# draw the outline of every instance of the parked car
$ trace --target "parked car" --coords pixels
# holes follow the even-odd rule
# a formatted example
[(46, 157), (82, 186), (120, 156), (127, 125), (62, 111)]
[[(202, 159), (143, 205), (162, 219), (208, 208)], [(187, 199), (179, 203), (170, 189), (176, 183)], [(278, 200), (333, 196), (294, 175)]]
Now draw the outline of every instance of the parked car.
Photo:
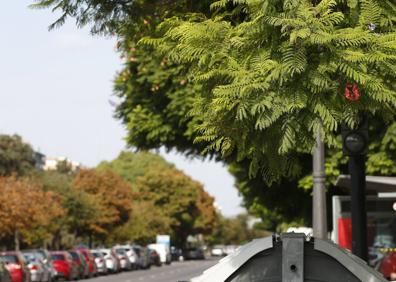
[(213, 246), (213, 247), (211, 251), (211, 255), (214, 256), (224, 256), (225, 254), (224, 249), (224, 245), (217, 245)]
[(144, 269), (148, 269), (151, 267), (150, 254), (149, 250), (147, 247), (137, 246), (139, 245), (134, 245), (133, 248), (135, 252), (138, 256), (138, 264), (139, 268)]
[(100, 249), (100, 250), (104, 256), (106, 263), (106, 265), (108, 272), (115, 273), (119, 272), (121, 270), (120, 263), (120, 262), (116, 254), (110, 249)]
[(91, 252), (95, 259), (96, 269), (97, 267), (97, 272), (100, 274), (107, 274), (107, 270), (106, 263), (103, 253), (98, 250), (91, 250)]
[(379, 269), (378, 269), (383, 275), (383, 276), (389, 280), (394, 281), (396, 278), (396, 253), (394, 252), (388, 252), (390, 253), (386, 253), (379, 264)]
[(21, 254), (23, 254), (25, 261), (30, 272), (30, 280), (36, 282), (46, 282), (51, 281), (51, 277), (52, 277), (50, 270), (47, 269), (41, 260), (37, 257), (35, 253), (24, 252)]
[(225, 255), (229, 255), (234, 253), (238, 248), (240, 246), (236, 245), (226, 245), (224, 249), (224, 251)]
[(55, 270), (52, 263), (51, 256), (48, 250), (44, 249), (27, 249), (29, 250), (24, 250), (23, 253), (34, 253), (39, 259), (43, 264), (43, 265), (46, 269), (46, 271), (50, 273), (50, 277), (49, 280), (44, 280), (47, 281), (53, 281), (55, 277)]
[(167, 246), (163, 244), (150, 244), (149, 243), (148, 248), (152, 249), (156, 251), (160, 257), (161, 263), (169, 264), (171, 263), (171, 259), (170, 248)]
[(182, 250), (173, 246), (171, 248), (171, 260), (174, 261), (183, 261), (184, 259), (184, 258)]
[(87, 262), (89, 273), (89, 277), (93, 277), (97, 275), (97, 270), (95, 262), (95, 260), (89, 249), (83, 247), (79, 247), (75, 249), (78, 250), (84, 257), (86, 262)]
[(64, 251), (53, 251), (55, 252), (51, 252), (52, 263), (53, 263), (56, 273), (56, 279), (77, 280), (79, 277), (79, 272), (78, 267), (74, 262), (72, 257), (68, 252)]
[(1, 259), (0, 261), (0, 282), (12, 282), (11, 276), (10, 273), (7, 268), (5, 264)]
[(24, 259), (21, 253), (19, 252), (2, 252), (0, 255), (1, 260), (5, 263), (7, 269), (10, 273), (12, 282), (30, 282), (30, 273), (27, 267)]
[(147, 248), (149, 252), (150, 258), (150, 265), (160, 266), (162, 265), (160, 257), (158, 253), (153, 249)]
[(71, 255), (74, 262), (77, 266), (79, 273), (79, 278), (88, 278), (89, 276), (89, 268), (86, 260), (82, 253), (77, 250), (70, 250), (67, 252)]
[(137, 269), (138, 267), (138, 255), (137, 255), (132, 247), (133, 246), (127, 245), (122, 245), (120, 246), (116, 246), (116, 248), (123, 248), (125, 251), (130, 262), (131, 268), (132, 269)]
[(113, 250), (117, 257), (120, 262), (120, 266), (122, 270), (132, 270), (131, 263), (126, 252), (124, 248), (117, 246), (119, 247), (113, 247)]
[(198, 247), (192, 247), (185, 249), (183, 253), (183, 257), (187, 260), (200, 260), (205, 259), (204, 252), (202, 248)]

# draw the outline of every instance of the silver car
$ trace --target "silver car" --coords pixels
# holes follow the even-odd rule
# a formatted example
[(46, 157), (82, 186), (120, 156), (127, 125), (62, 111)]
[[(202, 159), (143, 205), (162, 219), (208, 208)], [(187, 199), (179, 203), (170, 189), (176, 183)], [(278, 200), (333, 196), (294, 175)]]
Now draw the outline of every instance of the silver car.
[(119, 248), (123, 248), (125, 251), (130, 262), (132, 270), (133, 269), (138, 269), (139, 267), (139, 262), (138, 260), (139, 258), (132, 246), (128, 245), (121, 245), (123, 246), (118, 246)]
[(107, 274), (107, 272), (106, 261), (102, 252), (98, 250), (91, 250), (91, 252), (95, 259), (95, 263), (97, 268), (97, 272), (100, 274)]
[(30, 253), (35, 254), (36, 257), (42, 262), (45, 269), (43, 273), (48, 273), (48, 278), (46, 274), (44, 274), (44, 278), (43, 281), (46, 282), (50, 282), (55, 280), (55, 270), (53, 266), (51, 257), (49, 253), (46, 249), (31, 249), (27, 250), (23, 250), (22, 253)]
[(120, 262), (121, 269), (124, 270), (130, 270), (132, 269), (132, 265), (125, 250), (125, 248), (118, 246), (114, 247), (113, 248), (113, 249), (117, 257)]
[(23, 255), (30, 273), (30, 277), (32, 282), (36, 282), (51, 281), (51, 274), (45, 266), (43, 262), (37, 257), (35, 253), (28, 253), (24, 252)]

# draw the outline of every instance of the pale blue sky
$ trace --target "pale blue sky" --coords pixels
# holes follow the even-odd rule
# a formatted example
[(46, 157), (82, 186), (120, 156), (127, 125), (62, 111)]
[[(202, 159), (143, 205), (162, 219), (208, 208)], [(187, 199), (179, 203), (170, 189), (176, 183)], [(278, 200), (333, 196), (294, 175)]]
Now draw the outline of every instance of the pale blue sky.
[[(0, 134), (19, 134), (35, 148), (49, 156), (65, 156), (89, 166), (94, 166), (102, 160), (114, 158), (125, 146), (123, 139), (125, 132), (119, 122), (112, 117), (112, 108), (109, 103), (112, 91), (112, 79), (121, 66), (121, 61), (114, 51), (114, 39), (105, 39), (101, 37), (92, 37), (86, 29), (77, 29), (72, 20), (60, 29), (48, 32), (47, 27), (56, 17), (48, 10), (33, 10), (26, 8), (33, 0), (3, 1), (0, 13)], [(243, 211), (239, 206), (241, 201), (233, 184), (233, 179), (221, 164), (196, 160), (189, 161), (177, 154), (163, 154), (166, 158), (195, 179), (203, 183), (207, 191), (215, 197), (225, 215), (231, 216)]]

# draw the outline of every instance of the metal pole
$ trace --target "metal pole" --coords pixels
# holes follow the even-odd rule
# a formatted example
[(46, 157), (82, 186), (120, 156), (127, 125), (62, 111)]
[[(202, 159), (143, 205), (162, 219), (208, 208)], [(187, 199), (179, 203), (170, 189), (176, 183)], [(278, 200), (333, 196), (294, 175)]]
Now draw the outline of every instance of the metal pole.
[(313, 154), (313, 236), (317, 238), (327, 239), (327, 215), (326, 202), (325, 179), (325, 163), (324, 148), (324, 144), (321, 139), (320, 132), (318, 132), (316, 140), (317, 145)]
[(349, 158), (349, 169), (351, 177), (351, 207), (352, 229), (352, 252), (363, 260), (367, 261), (368, 257), (367, 230), (367, 223), (366, 200), (366, 187), (365, 164), (365, 155), (351, 155)]

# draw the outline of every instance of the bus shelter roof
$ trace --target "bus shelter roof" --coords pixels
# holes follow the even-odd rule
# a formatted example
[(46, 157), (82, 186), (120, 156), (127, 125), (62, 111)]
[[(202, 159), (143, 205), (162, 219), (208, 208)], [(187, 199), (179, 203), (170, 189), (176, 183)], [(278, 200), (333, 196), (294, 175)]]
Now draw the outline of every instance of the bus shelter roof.
[[(368, 194), (387, 193), (392, 193), (396, 192), (396, 177), (374, 176), (366, 176), (366, 189)], [(341, 187), (348, 188), (348, 190), (351, 186), (351, 182), (350, 175), (341, 175), (337, 178), (336, 185), (336, 186)]]

